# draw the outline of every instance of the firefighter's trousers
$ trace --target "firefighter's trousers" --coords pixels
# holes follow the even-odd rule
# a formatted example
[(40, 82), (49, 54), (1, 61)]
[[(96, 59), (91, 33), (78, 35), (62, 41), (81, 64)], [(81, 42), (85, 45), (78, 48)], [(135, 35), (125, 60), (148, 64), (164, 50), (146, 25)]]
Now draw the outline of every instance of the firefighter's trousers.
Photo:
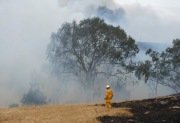
[(106, 104), (105, 107), (110, 108), (111, 108), (111, 100), (106, 100)]

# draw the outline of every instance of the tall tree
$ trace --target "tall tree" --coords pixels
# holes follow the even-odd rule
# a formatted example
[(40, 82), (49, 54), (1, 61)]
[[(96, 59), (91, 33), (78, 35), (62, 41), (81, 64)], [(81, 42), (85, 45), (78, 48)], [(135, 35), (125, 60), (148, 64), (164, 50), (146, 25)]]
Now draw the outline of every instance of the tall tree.
[(140, 79), (143, 76), (145, 78), (145, 82), (152, 82), (152, 81), (165, 86), (169, 87), (173, 89), (177, 92), (180, 92), (180, 53), (180, 40), (178, 39), (174, 40), (173, 41), (173, 46), (168, 48), (164, 51), (160, 53), (153, 51), (150, 49), (146, 51), (146, 54), (150, 56), (151, 58), (151, 60), (146, 60), (145, 62), (141, 62), (137, 68), (136, 72), (136, 76)]
[(133, 62), (129, 59), (133, 57), (137, 54), (139, 50), (136, 44), (134, 39), (126, 34), (124, 30), (119, 27), (115, 27), (111, 25), (106, 24), (102, 19), (95, 17), (94, 18), (90, 18), (82, 20), (78, 23), (75, 20), (71, 23), (65, 23), (58, 29), (57, 33), (52, 33), (51, 37), (51, 41), (48, 47), (48, 57), (51, 62), (55, 65), (57, 69), (56, 73), (66, 73), (71, 74), (77, 76), (84, 85), (90, 87), (94, 87), (94, 81), (98, 74), (99, 73), (105, 73), (108, 71), (103, 71), (103, 64), (111, 64), (123, 66), (123, 68)]

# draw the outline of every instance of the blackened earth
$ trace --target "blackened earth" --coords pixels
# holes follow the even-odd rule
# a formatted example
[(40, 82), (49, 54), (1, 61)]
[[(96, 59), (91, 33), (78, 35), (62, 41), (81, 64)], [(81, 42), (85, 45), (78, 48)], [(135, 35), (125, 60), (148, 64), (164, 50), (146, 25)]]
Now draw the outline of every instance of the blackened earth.
[(122, 107), (131, 108), (131, 112), (133, 113), (133, 117), (112, 116), (101, 116), (96, 118), (103, 123), (180, 123), (180, 93), (178, 94), (168, 96), (153, 98), (140, 100), (126, 101), (127, 102), (112, 103), (112, 108), (117, 108)]

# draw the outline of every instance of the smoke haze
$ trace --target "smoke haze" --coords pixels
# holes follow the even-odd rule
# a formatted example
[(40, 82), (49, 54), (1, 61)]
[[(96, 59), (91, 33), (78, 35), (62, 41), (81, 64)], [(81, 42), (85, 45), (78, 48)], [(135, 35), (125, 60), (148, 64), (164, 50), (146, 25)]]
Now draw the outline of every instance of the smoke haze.
[[(46, 54), (47, 46), (50, 41), (50, 36), (52, 32), (56, 32), (57, 30), (65, 21), (70, 22), (74, 20), (78, 21), (88, 17), (98, 16), (104, 19), (108, 23), (115, 25), (119, 25), (130, 35), (136, 39), (134, 40), (141, 41), (165, 43), (170, 44), (174, 38), (179, 38), (180, 30), (180, 18), (178, 13), (179, 9), (179, 1), (174, 0), (173, 3), (169, 0), (164, 0), (163, 5), (166, 4), (173, 8), (172, 9), (164, 7), (164, 8), (154, 8), (154, 2), (145, 4), (144, 2), (126, 3), (122, 0), (82, 0), (25, 0), (0, 0), (0, 75), (0, 107), (6, 107), (13, 103), (19, 103), (24, 94), (28, 92), (31, 87), (36, 87), (45, 94), (51, 103), (81, 103), (86, 102), (88, 93), (92, 93), (82, 89), (83, 87), (76, 81), (65, 80), (56, 78), (57, 77), (52, 76), (50, 72)], [(148, 87), (144, 87), (142, 83), (137, 87), (131, 86), (121, 89), (118, 93), (121, 95), (114, 98), (120, 100), (131, 98), (142, 98), (148, 96)], [(101, 98), (96, 98), (96, 102), (103, 102), (103, 97), (105, 92), (104, 88), (108, 80), (98, 80), (101, 84), (94, 90), (103, 90), (99, 94)], [(161, 3), (156, 3), (157, 5), (161, 6)], [(165, 94), (163, 90), (160, 94)], [(86, 93), (82, 97), (81, 93)], [(174, 7), (170, 6), (172, 4)]]

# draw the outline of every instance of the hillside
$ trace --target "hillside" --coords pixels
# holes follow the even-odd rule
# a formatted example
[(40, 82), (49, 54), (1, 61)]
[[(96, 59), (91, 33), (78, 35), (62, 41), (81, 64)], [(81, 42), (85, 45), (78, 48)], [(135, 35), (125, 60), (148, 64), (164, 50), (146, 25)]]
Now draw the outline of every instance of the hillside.
[(140, 51), (139, 52), (136, 56), (135, 60), (136, 58), (137, 61), (141, 60), (143, 60), (141, 61), (149, 59), (148, 55), (145, 54), (148, 49), (151, 49), (160, 53), (162, 53), (160, 52), (167, 50), (165, 49), (172, 46), (170, 44), (160, 43), (146, 42), (137, 42), (138, 47)]
[(115, 108), (124, 107), (132, 109), (130, 110), (133, 115), (132, 117), (114, 116), (104, 116), (96, 118), (98, 119), (103, 123), (111, 123), (109, 122), (118, 123), (180, 123), (180, 93), (175, 95), (166, 96), (155, 98), (139, 100), (135, 100), (122, 102), (118, 103), (114, 103), (111, 105)]
[(24, 107), (18, 108), (4, 109), (0, 109), (0, 123), (97, 123), (101, 122), (97, 120), (96, 117), (103, 116), (107, 116), (105, 115), (111, 116), (115, 116), (119, 115), (127, 117), (128, 116), (132, 116), (132, 114), (129, 110), (128, 108), (120, 108), (106, 109), (106, 108), (102, 106), (86, 105), (59, 105), (54, 106), (40, 106)]
[(0, 109), (0, 123), (101, 123), (99, 122), (106, 123), (161, 123), (180, 123), (180, 94), (176, 94), (178, 95), (174, 95), (168, 96), (155, 98), (139, 100), (134, 100), (116, 103), (112, 103), (113, 108), (109, 109), (105, 108), (103, 104), (89, 105), (58, 105), (36, 106), (27, 107), (11, 108), (6, 108)]
[(144, 52), (150, 48), (153, 50), (160, 52), (164, 50), (168, 47), (172, 47), (171, 46), (170, 44), (160, 43), (146, 42), (137, 42), (138, 48), (139, 46), (140, 51)]

